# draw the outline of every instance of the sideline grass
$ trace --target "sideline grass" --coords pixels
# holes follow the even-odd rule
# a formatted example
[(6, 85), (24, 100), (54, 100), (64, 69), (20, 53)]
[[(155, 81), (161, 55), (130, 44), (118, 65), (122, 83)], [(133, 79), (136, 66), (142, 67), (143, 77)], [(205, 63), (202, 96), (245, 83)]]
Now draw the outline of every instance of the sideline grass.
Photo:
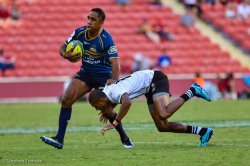
[[(135, 149), (125, 150), (119, 141), (117, 133), (114, 131), (108, 132), (106, 136), (102, 137), (99, 131), (90, 131), (68, 132), (66, 136), (64, 150), (57, 150), (44, 144), (39, 140), (39, 136), (44, 135), (52, 136), (54, 133), (14, 134), (0, 134), (0, 165), (85, 165), (92, 166), (101, 165), (115, 166), (156, 165), (232, 165), (250, 165), (250, 161), (249, 157), (250, 153), (250, 126), (240, 127), (225, 127), (215, 128), (215, 134), (211, 141), (210, 146), (203, 148), (198, 147), (199, 137), (195, 135), (166, 133), (160, 133), (156, 130), (149, 129), (137, 130), (127, 130), (128, 134), (133, 140), (135, 144)], [(186, 103), (170, 120), (184, 122), (188, 124), (198, 122), (206, 124), (215, 122), (240, 121), (250, 121), (250, 100), (240, 101), (221, 101), (209, 103), (195, 100)], [(0, 105), (0, 129), (23, 128), (57, 127), (59, 108), (59, 104), (15, 104), (13, 105)], [(77, 103), (74, 107), (72, 118), (69, 126), (92, 126), (103, 127), (98, 122), (97, 112), (86, 103)], [(135, 102), (131, 110), (123, 121), (125, 127), (130, 125), (153, 124), (144, 102)]]

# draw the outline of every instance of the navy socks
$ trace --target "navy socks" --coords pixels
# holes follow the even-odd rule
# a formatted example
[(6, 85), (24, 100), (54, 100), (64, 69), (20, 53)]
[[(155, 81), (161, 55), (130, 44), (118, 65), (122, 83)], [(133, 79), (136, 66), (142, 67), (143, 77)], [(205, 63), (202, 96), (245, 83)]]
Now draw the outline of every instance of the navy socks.
[[(126, 139), (128, 138), (128, 137), (125, 132), (123, 128), (121, 121), (115, 128), (119, 134), (122, 142)], [(114, 123), (112, 122), (116, 119), (117, 113), (115, 113), (114, 117), (110, 118), (109, 121), (110, 123)]]
[[(59, 125), (57, 135), (55, 136), (58, 140), (59, 142), (63, 142), (64, 140), (65, 133), (67, 128), (67, 126), (71, 117), (72, 109), (73, 108), (61, 108), (60, 114), (59, 117)], [(123, 128), (121, 121), (115, 128), (118, 132), (120, 136), (121, 140), (122, 141), (123, 141), (128, 138), (128, 137), (125, 132)], [(112, 123), (115, 119), (117, 115), (116, 113), (112, 118), (109, 119), (109, 122)]]
[(59, 140), (57, 141), (63, 142), (67, 126), (71, 117), (72, 109), (73, 108), (61, 108), (60, 114), (59, 117), (59, 124), (58, 131), (56, 137)]

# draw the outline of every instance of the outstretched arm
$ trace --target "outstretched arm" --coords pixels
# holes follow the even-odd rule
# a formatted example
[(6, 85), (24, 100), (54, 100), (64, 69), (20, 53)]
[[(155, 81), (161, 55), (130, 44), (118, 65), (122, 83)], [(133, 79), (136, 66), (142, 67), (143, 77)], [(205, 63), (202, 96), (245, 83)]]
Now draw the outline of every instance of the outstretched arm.
[[(132, 103), (131, 99), (129, 97), (128, 93), (126, 93), (122, 95), (121, 100), (121, 104), (120, 109), (117, 116), (115, 121), (114, 120), (113, 125), (117, 126), (118, 122), (119, 123), (127, 113), (128, 112), (130, 107)], [(116, 120), (117, 124), (114, 124), (114, 123)]]
[(112, 129), (116, 127), (127, 113), (128, 112), (130, 107), (132, 103), (131, 99), (129, 97), (128, 93), (125, 93), (121, 98), (121, 105), (117, 116), (113, 123), (111, 124), (106, 125), (102, 130), (102, 134), (104, 135), (106, 131)]

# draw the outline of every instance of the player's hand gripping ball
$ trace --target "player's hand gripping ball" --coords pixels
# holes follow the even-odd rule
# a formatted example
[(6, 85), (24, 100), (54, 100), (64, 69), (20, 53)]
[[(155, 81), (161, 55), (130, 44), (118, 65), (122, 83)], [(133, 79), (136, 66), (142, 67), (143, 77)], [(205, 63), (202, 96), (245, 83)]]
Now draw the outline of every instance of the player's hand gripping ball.
[(79, 61), (82, 57), (84, 52), (84, 49), (82, 43), (78, 40), (74, 40), (72, 41), (67, 45), (66, 49), (66, 53), (64, 57), (65, 58), (69, 60), (69, 61), (74, 63)]

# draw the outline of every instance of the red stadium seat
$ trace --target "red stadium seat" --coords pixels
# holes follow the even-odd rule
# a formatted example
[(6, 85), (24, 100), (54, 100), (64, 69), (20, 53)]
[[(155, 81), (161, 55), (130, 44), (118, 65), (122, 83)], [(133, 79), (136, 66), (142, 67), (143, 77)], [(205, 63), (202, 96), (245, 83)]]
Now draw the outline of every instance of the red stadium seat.
[[(0, 46), (6, 48), (7, 51), (17, 57), (17, 67), (12, 71), (8, 71), (8, 76), (54, 76), (68, 75), (68, 71), (76, 72), (79, 68), (79, 64), (72, 64), (60, 57), (58, 51), (59, 47), (72, 32), (74, 28), (81, 26), (87, 16), (81, 15), (93, 7), (102, 7), (108, 16), (104, 26), (113, 36), (120, 55), (122, 70), (127, 73), (131, 72), (131, 64), (133, 57), (136, 52), (140, 52), (155, 61), (163, 49), (166, 50), (169, 55), (172, 59), (173, 65), (163, 70), (168, 73), (192, 73), (198, 70), (204, 72), (224, 72), (230, 70), (226, 67), (226, 63), (231, 64), (233, 69), (239, 71), (244, 70), (235, 62), (231, 62), (229, 55), (221, 50), (217, 45), (212, 44), (208, 38), (201, 35), (199, 29), (195, 28), (186, 29), (180, 26), (180, 15), (176, 14), (168, 7), (163, 7), (159, 8), (149, 4), (149, 1), (141, 0), (134, 1), (131, 5), (124, 7), (115, 5), (113, 0), (96, 0), (90, 1), (86, 4), (81, 0), (75, 0), (73, 4), (71, 0), (59, 1), (61, 0), (45, 0), (41, 1), (33, 1), (27, 6), (22, 3), (23, 20), (22, 26), (8, 29), (1, 29), (0, 34), (1, 38), (0, 42)], [(249, 40), (245, 36), (237, 34), (243, 34), (250, 22), (248, 20), (244, 23), (237, 21), (229, 22), (224, 19), (217, 18), (224, 18), (224, 7), (220, 5), (213, 6), (209, 5), (202, 5), (205, 19), (206, 18), (230, 35), (234, 34), (244, 47), (250, 49)], [(155, 18), (162, 18), (165, 30), (174, 34), (175, 37), (173, 41), (165, 41), (159, 45), (155, 44), (143, 35), (136, 32), (143, 17), (147, 17), (151, 23), (155, 22)], [(73, 13), (68, 11), (74, 11)]]

